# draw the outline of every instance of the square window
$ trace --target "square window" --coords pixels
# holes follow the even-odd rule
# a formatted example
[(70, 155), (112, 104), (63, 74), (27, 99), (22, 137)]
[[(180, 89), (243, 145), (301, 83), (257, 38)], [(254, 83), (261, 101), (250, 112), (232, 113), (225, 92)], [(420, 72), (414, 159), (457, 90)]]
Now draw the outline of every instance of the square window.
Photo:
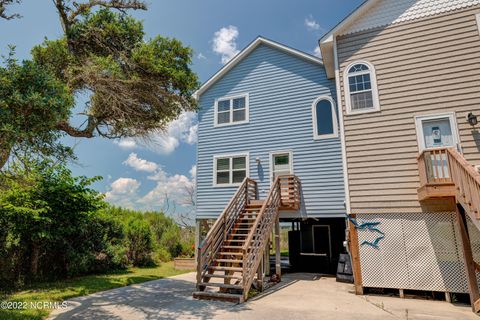
[(233, 111), (233, 122), (245, 121), (245, 115), (246, 117), (245, 109), (241, 110), (237, 110)]
[(245, 97), (241, 97), (243, 98), (239, 98), (233, 99), (233, 108), (234, 110), (239, 109), (244, 109), (245, 107)]
[(230, 113), (229, 111), (227, 112), (219, 112), (217, 116), (218, 120), (218, 124), (230, 123)]
[(229, 175), (230, 175), (229, 171), (225, 172), (217, 172), (217, 184), (227, 184), (231, 183), (228, 181), (230, 180)]
[(248, 119), (248, 95), (244, 95), (244, 96), (228, 98), (217, 99), (215, 108), (217, 123), (216, 121), (215, 125), (224, 125), (233, 124), (237, 122), (246, 122)]
[(220, 100), (222, 101), (218, 101), (218, 112), (227, 111), (231, 110), (230, 109), (230, 100)]
[(214, 172), (215, 182), (216, 185), (220, 185), (229, 186), (243, 182), (244, 179), (247, 175), (247, 164), (248, 166), (247, 156), (224, 156), (226, 157), (217, 158), (215, 159), (216, 163), (215, 168), (216, 172)]
[(233, 171), (232, 180), (233, 178), (233, 183), (240, 183), (245, 179), (246, 175), (246, 170), (236, 170), (238, 171)]
[(236, 157), (238, 158), (233, 158), (233, 168), (234, 170), (239, 169), (245, 169), (246, 167), (246, 158), (244, 157)]
[(222, 159), (217, 159), (217, 171), (221, 171), (230, 170), (230, 159), (228, 158), (220, 158)]

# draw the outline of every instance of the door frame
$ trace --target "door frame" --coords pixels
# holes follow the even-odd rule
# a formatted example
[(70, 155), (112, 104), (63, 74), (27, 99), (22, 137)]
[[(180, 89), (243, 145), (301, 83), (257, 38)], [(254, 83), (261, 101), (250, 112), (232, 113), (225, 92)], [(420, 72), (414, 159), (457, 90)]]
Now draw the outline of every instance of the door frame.
[(332, 242), (330, 225), (321, 225), (315, 224), (317, 225), (312, 225), (312, 249), (313, 253), (317, 253), (315, 251), (315, 231), (314, 231), (316, 227), (323, 228), (327, 227), (329, 245), (329, 249), (328, 256), (330, 262), (332, 259)]
[[(454, 147), (458, 150), (461, 151), (460, 144), (460, 140), (458, 131), (458, 127), (455, 112), (449, 112), (445, 113), (441, 113), (422, 115), (418, 115), (414, 117), (417, 137), (417, 141), (419, 150), (419, 153), (427, 149), (425, 146), (425, 140), (423, 131), (423, 127), (422, 125), (423, 121), (428, 121), (448, 118), (449, 119), (452, 132), (452, 138), (454, 143)], [(435, 149), (444, 148), (442, 147), (438, 147), (434, 148), (427, 148), (430, 150)]]
[(273, 178), (274, 164), (273, 159), (274, 155), (287, 154), (289, 155), (289, 160), (290, 160), (289, 164), (290, 174), (294, 174), (293, 167), (293, 150), (282, 150), (278, 151), (273, 151), (269, 152), (269, 176), (270, 186), (271, 186), (273, 182)]

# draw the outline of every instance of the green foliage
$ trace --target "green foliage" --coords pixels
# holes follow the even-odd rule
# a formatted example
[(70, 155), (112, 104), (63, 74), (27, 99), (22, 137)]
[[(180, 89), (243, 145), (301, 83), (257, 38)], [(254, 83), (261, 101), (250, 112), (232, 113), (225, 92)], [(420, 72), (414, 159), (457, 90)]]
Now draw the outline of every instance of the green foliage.
[(7, 59), (4, 67), (0, 67), (0, 169), (11, 152), (26, 151), (30, 153), (35, 152), (44, 154), (48, 156), (55, 155), (64, 157), (70, 153), (70, 149), (62, 147), (58, 142), (58, 138), (63, 134), (55, 128), (58, 122), (69, 117), (74, 103), (74, 99), (67, 86), (49, 72), (32, 61), (26, 61), (19, 63), (13, 59), (13, 51)]
[(23, 162), (16, 162), (0, 176), (0, 288), (20, 287), (33, 281), (39, 281), (66, 278), (83, 274), (103, 272), (125, 268), (129, 266), (148, 266), (167, 261), (180, 255), (193, 255), (193, 244), (192, 229), (180, 229), (173, 219), (157, 212), (141, 212), (108, 206), (103, 200), (103, 196), (89, 187), (97, 178), (73, 177), (70, 171), (62, 165), (23, 159)]
[[(72, 151), (58, 143), (58, 138), (65, 134), (75, 137), (91, 138), (97, 136), (110, 138), (131, 137), (144, 137), (165, 128), (184, 111), (195, 111), (197, 107), (192, 95), (199, 85), (197, 76), (189, 67), (192, 61), (192, 50), (177, 40), (158, 36), (146, 40), (142, 23), (125, 13), (129, 9), (147, 9), (142, 1), (118, 1), (110, 0), (85, 2), (60, 0), (54, 2), (65, 34), (57, 39), (46, 39), (43, 43), (32, 48), (32, 61), (16, 62), (11, 54), (0, 71), (0, 170), (12, 154), (19, 151), (40, 156), (72, 157)], [(71, 112), (76, 103), (75, 97), (81, 97), (84, 109), (81, 115), (85, 117), (84, 125), (77, 127), (70, 124)]]
[(116, 256), (115, 246), (122, 237), (121, 229), (113, 221), (98, 214), (99, 210), (105, 207), (101, 195), (87, 186), (97, 179), (78, 178), (72, 177), (71, 172), (61, 165), (52, 166), (48, 163), (30, 163), (27, 168), (15, 165), (10, 173), (2, 176), (3, 191), (0, 195), (0, 271), (1, 284), (10, 286), (34, 280), (70, 276), (88, 272), (105, 270), (114, 267), (122, 267), (121, 261)]

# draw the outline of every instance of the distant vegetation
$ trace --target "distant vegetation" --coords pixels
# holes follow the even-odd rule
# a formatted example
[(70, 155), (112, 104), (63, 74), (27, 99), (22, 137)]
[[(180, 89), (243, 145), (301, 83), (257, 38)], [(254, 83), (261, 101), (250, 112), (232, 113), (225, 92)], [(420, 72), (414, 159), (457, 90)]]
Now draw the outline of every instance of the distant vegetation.
[(194, 233), (191, 227), (179, 227), (172, 218), (160, 212), (140, 212), (109, 206), (103, 199), (103, 195), (90, 188), (91, 183), (100, 178), (74, 177), (66, 166), (45, 161), (26, 161), (14, 163), (0, 174), (0, 289), (17, 289), (33, 282), (58, 280), (85, 274), (100, 273), (123, 269), (132, 266), (152, 266), (179, 256), (193, 256)]

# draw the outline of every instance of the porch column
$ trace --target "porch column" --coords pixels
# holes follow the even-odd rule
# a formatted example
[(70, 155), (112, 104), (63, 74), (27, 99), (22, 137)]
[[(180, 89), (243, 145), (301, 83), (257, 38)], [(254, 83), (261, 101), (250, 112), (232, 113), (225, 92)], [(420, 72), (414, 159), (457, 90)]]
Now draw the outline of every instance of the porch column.
[(279, 218), (277, 218), (275, 224), (275, 261), (276, 261), (275, 265), (276, 275), (278, 276), (278, 280), (282, 279), (281, 278), (281, 265), (280, 246), (280, 231)]

